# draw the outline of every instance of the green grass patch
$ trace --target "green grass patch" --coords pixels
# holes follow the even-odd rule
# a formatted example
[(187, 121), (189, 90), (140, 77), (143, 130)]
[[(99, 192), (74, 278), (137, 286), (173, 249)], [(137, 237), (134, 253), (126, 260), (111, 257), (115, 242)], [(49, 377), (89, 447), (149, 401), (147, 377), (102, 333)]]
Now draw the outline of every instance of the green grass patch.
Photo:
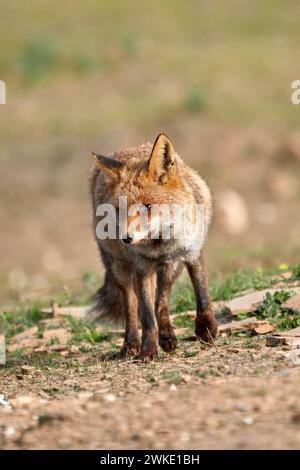
[(274, 272), (264, 271), (256, 271), (247, 269), (236, 273), (231, 276), (224, 278), (213, 276), (210, 285), (210, 292), (213, 301), (224, 300), (229, 300), (237, 294), (249, 289), (260, 290), (272, 287), (277, 280), (273, 278)]
[(174, 288), (172, 293), (171, 302), (172, 310), (174, 313), (178, 313), (183, 312), (189, 310), (194, 310), (196, 304), (194, 292), (191, 285), (187, 283), (177, 283)]
[(179, 372), (175, 370), (173, 371), (164, 371), (161, 376), (161, 379), (166, 381), (169, 384), (179, 385), (182, 381), (182, 374)]
[(59, 353), (55, 351), (51, 351), (43, 353), (34, 353), (26, 357), (24, 362), (24, 357), (25, 349), (18, 349), (8, 354), (8, 358), (5, 367), (8, 368), (15, 368), (24, 364), (32, 366), (38, 369), (57, 368), (61, 366), (62, 361), (65, 361)]
[(84, 342), (93, 344), (100, 343), (104, 341), (112, 341), (113, 335), (106, 331), (100, 331), (93, 327), (89, 321), (85, 320), (79, 320), (72, 318), (74, 317), (69, 316), (68, 319), (72, 335), (71, 343), (79, 343)]
[(293, 279), (298, 280), (300, 279), (300, 264), (296, 264), (291, 267)]
[(183, 313), (182, 314), (174, 319), (173, 322), (176, 327), (183, 328), (193, 328), (194, 326), (194, 320), (189, 316)]
[[(225, 277), (217, 275), (212, 275), (210, 282), (210, 293), (213, 301), (226, 300), (233, 298), (236, 294), (241, 294), (248, 289), (259, 290), (272, 287), (277, 281), (274, 276), (283, 272), (278, 270), (254, 270), (247, 269), (238, 272), (230, 276)], [(171, 303), (173, 312), (177, 313), (189, 310), (195, 310), (196, 306), (196, 302), (194, 292), (191, 283), (187, 281), (183, 283), (178, 283), (173, 290)]]
[(241, 319), (247, 318), (249, 316), (255, 316), (261, 320), (266, 320), (275, 325), (278, 330), (288, 330), (300, 326), (300, 315), (296, 312), (283, 306), (283, 303), (294, 295), (296, 293), (292, 291), (280, 290), (273, 294), (267, 293), (263, 301), (260, 303), (255, 311), (248, 314), (246, 313), (240, 314), (237, 316)]
[(0, 313), (0, 324), (4, 330), (7, 338), (9, 338), (33, 326), (38, 324), (43, 317), (41, 310), (41, 305), (38, 303), (34, 303), (27, 306), (21, 306), (17, 308), (13, 311), (7, 312), (5, 311)]

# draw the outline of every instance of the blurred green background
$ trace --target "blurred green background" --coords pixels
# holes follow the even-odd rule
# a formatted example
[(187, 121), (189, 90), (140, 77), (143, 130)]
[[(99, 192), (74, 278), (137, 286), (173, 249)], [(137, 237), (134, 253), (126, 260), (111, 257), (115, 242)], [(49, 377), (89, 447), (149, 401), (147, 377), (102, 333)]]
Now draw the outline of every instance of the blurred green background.
[(1, 245), (0, 260), (0, 293), (3, 298), (32, 290), (47, 289), (56, 283), (79, 279), (86, 272), (102, 273), (91, 229), (91, 212), (88, 190), (90, 151), (108, 153), (121, 146), (153, 141), (159, 132), (164, 131), (170, 136), (177, 150), (208, 182), (214, 193), (216, 214), (207, 248), (208, 264), (211, 272), (229, 272), (241, 267), (265, 267), (299, 260), (300, 136), (298, 131), (300, 107), (291, 103), (291, 82), (299, 78), (300, 6), (299, 1), (215, 0), (116, 1), (96, 0), (53, 2), (45, 0), (0, 0), (0, 78), (7, 84), (7, 105), (0, 105), (0, 200)]

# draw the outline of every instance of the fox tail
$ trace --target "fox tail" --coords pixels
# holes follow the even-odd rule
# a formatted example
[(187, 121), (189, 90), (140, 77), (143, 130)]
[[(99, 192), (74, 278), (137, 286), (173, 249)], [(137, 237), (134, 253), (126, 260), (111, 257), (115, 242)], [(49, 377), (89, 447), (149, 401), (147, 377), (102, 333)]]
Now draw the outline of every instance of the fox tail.
[(98, 290), (94, 296), (94, 302), (88, 314), (88, 318), (94, 323), (100, 322), (112, 324), (120, 326), (124, 326), (125, 320), (124, 295), (120, 285), (118, 284), (116, 279), (112, 270), (113, 258), (101, 247), (99, 247), (100, 254), (105, 268), (106, 269), (104, 283), (102, 287), (98, 289)]
[(88, 318), (94, 323), (102, 322), (121, 326), (124, 325), (125, 314), (124, 307), (124, 300), (122, 291), (116, 282), (111, 271), (107, 270), (105, 276), (104, 284), (98, 290), (94, 296), (94, 302), (88, 314)]

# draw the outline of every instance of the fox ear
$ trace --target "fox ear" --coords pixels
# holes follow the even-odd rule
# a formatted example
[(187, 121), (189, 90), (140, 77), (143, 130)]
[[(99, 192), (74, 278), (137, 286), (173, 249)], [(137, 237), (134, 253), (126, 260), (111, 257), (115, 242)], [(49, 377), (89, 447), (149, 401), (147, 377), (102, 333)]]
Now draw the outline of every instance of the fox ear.
[(159, 179), (162, 183), (166, 181), (172, 174), (174, 170), (175, 158), (175, 154), (173, 146), (169, 138), (164, 134), (159, 134), (154, 143), (151, 153), (148, 166), (148, 170), (151, 175)]
[(124, 166), (124, 163), (120, 161), (110, 157), (100, 155), (96, 155), (96, 154), (92, 152), (92, 156), (95, 158), (97, 166), (109, 177), (114, 179), (118, 179), (119, 174), (119, 170)]

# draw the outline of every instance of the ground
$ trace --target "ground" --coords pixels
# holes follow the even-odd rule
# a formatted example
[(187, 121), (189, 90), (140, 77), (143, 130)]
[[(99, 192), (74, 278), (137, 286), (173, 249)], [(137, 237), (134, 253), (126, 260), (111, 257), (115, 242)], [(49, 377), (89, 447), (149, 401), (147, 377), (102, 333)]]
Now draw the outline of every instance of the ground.
[[(191, 306), (186, 285), (178, 285), (173, 297), (173, 318), (179, 339), (178, 350), (171, 354), (161, 352), (156, 360), (148, 364), (141, 363), (129, 358), (123, 360), (119, 355), (119, 348), (122, 343), (122, 331), (90, 326), (86, 321), (58, 314), (51, 318), (44, 318), (48, 311), (33, 306), (1, 314), (7, 333), (8, 350), (7, 363), (0, 370), (1, 383), (0, 394), (0, 444), (3, 449), (176, 449), (277, 449), (282, 448), (297, 449), (300, 445), (299, 350), (286, 346), (266, 347), (266, 335), (253, 335), (253, 330), (221, 332), (212, 346), (199, 343), (192, 335), (192, 314), (184, 312), (177, 314), (176, 310)], [(212, 286), (214, 298), (230, 298), (238, 285), (245, 295), (254, 289), (243, 290), (243, 286), (259, 282), (259, 287), (272, 286), (279, 293), (258, 304), (248, 316), (255, 316), (273, 327), (286, 330), (300, 323), (299, 314), (285, 309), (284, 302), (299, 285), (299, 265), (293, 271), (278, 274), (244, 273)], [(219, 323), (223, 325), (231, 319), (218, 300), (215, 304)], [(235, 313), (234, 318), (248, 317), (244, 310), (243, 315)]]

